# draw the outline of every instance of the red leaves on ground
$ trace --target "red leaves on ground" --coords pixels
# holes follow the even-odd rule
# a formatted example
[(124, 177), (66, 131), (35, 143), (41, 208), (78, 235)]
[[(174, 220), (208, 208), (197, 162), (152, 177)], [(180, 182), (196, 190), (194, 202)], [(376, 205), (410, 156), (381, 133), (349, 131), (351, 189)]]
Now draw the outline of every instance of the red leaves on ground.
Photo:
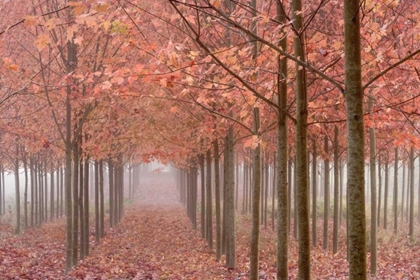
[[(160, 174), (154, 182), (142, 187), (139, 193), (142, 198), (136, 205), (132, 205), (126, 210), (125, 217), (117, 228), (108, 230), (105, 238), (98, 244), (94, 243), (93, 229), (91, 232), (91, 254), (83, 260), (67, 276), (64, 271), (65, 263), (65, 220), (45, 224), (41, 227), (28, 230), (20, 236), (11, 235), (11, 229), (0, 232), (0, 279), (135, 279), (139, 280), (154, 279), (230, 279), (234, 280), (248, 279), (249, 267), (250, 216), (238, 215), (237, 228), (237, 269), (227, 270), (224, 266), (223, 258), (221, 262), (216, 261), (214, 250), (208, 249), (207, 243), (201, 239), (199, 232), (191, 229), (191, 224), (185, 214), (185, 209), (177, 204), (173, 204), (176, 194), (173, 186), (170, 190)], [(383, 240), (378, 249), (378, 279), (416, 279), (420, 277), (420, 267), (418, 263), (420, 252), (418, 244), (411, 245), (404, 239), (395, 240), (390, 234), (387, 242), (381, 234)], [(311, 251), (312, 279), (348, 279), (348, 268), (344, 235), (345, 231), (341, 227), (340, 232), (340, 252), (333, 255), (330, 248), (327, 252), (319, 245)], [(275, 271), (276, 233), (270, 229), (261, 229), (260, 261), (260, 279), (275, 279)], [(297, 278), (297, 241), (290, 237), (289, 252), (289, 274), (291, 279)]]

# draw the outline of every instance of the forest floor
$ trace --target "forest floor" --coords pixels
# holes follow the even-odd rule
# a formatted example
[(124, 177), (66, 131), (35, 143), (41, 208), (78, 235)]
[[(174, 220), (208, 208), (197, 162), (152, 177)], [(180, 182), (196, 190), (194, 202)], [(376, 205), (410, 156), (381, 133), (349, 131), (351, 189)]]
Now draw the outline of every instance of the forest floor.
[[(123, 220), (115, 229), (107, 229), (105, 238), (96, 245), (94, 239), (94, 229), (91, 227), (90, 255), (83, 260), (69, 274), (65, 275), (65, 220), (61, 219), (26, 231), (18, 236), (13, 235), (11, 229), (4, 220), (0, 225), (0, 279), (135, 279), (139, 280), (154, 279), (199, 279), (203, 280), (222, 279), (248, 279), (249, 265), (250, 220), (249, 216), (238, 215), (237, 226), (237, 268), (233, 270), (224, 269), (224, 257), (219, 263), (215, 257), (215, 251), (208, 248), (207, 244), (201, 237), (199, 230), (193, 230), (182, 206), (176, 204), (177, 196), (173, 184), (169, 186), (165, 176), (158, 176), (153, 180), (147, 181), (139, 193), (141, 199), (126, 208)], [(378, 237), (378, 279), (420, 279), (420, 247), (419, 242), (413, 245), (403, 236), (396, 238), (390, 233), (380, 231)], [(344, 246), (344, 229), (341, 230), (340, 251), (333, 256), (330, 243), (329, 250), (322, 250), (321, 223), (319, 229), (319, 245), (311, 250), (312, 279), (348, 279), (348, 265), (346, 261), (346, 250)], [(261, 230), (260, 279), (275, 279), (275, 232), (269, 227)], [(297, 241), (291, 236), (289, 250), (290, 256), (289, 269), (290, 279), (297, 279)]]

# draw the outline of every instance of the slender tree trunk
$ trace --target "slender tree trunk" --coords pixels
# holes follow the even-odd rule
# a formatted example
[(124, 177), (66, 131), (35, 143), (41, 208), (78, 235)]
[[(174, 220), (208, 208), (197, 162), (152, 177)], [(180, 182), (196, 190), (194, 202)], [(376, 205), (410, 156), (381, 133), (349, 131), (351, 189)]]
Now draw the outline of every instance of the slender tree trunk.
[(205, 173), (204, 156), (202, 153), (199, 157), (200, 165), (201, 186), (201, 211), (200, 213), (201, 217), (200, 222), (201, 220), (200, 226), (201, 224), (200, 230), (201, 228), (201, 234), (202, 238), (205, 238), (206, 234), (206, 230), (205, 213), (206, 208), (205, 205)]
[(213, 247), (213, 231), (212, 223), (213, 225), (212, 218), (212, 195), (211, 174), (211, 151), (207, 149), (206, 156), (206, 196), (207, 200), (206, 205), (207, 206), (206, 225), (207, 234), (206, 235), (209, 246), (211, 250)]
[(348, 200), (349, 250), (349, 276), (350, 280), (359, 280), (366, 279), (366, 223), (364, 181), (364, 127), (363, 104), (363, 92), (361, 82), (361, 64), (360, 21), (359, 15), (360, 7), (359, 0), (344, 0), (345, 50), (345, 92), (347, 120), (348, 154), (348, 171), (347, 175), (348, 185)]
[(234, 190), (235, 186), (234, 177), (234, 140), (233, 127), (231, 126), (228, 132), (227, 142), (228, 154), (228, 160), (226, 163), (228, 166), (226, 193), (224, 200), (226, 200), (226, 268), (236, 268), (236, 239), (235, 220), (234, 197)]
[(393, 199), (393, 203), (394, 223), (394, 233), (397, 234), (398, 232), (398, 147), (395, 147), (395, 154), (394, 159), (395, 157), (394, 166), (394, 184)]
[(19, 172), (19, 144), (16, 144), (15, 159), (15, 185), (16, 213), (16, 221), (15, 234), (19, 235), (21, 230), (20, 211), (20, 191)]
[(385, 173), (384, 198), (384, 224), (383, 222), (384, 229), (387, 229), (387, 225), (388, 209), (388, 197), (389, 181), (389, 177), (388, 160), (388, 156), (387, 156), (385, 161), (385, 165), (384, 170), (385, 168)]
[(378, 199), (377, 218), (377, 226), (380, 227), (381, 206), (382, 198), (381, 200), (382, 192), (382, 182), (381, 161), (381, 157), (378, 157), (377, 166), (378, 164)]
[(38, 192), (39, 194), (38, 175), (38, 162), (37, 158), (34, 158), (34, 176), (35, 190), (34, 195), (35, 199), (34, 203), (35, 207), (35, 225), (37, 225), (37, 227), (40, 223), (39, 204), (39, 197)]
[(344, 165), (342, 160), (341, 159), (339, 163), (340, 165), (340, 207), (339, 223), (340, 225), (342, 224), (343, 214), (343, 180), (344, 174), (343, 176), (344, 169)]
[(73, 259), (72, 264), (77, 266), (78, 257), (79, 235), (78, 237), (79, 225), (79, 207), (80, 203), (79, 194), (79, 144), (77, 143), (74, 148), (74, 165), (73, 172), (74, 170), (73, 179), (73, 202), (74, 200), (73, 209), (73, 236), (72, 257)]
[(403, 223), (404, 219), (404, 207), (405, 189), (406, 167), (404, 161), (402, 161), (402, 165), (403, 169), (402, 174), (402, 186), (401, 203), (401, 207), (400, 214), (401, 220)]
[[(72, 208), (71, 185), (72, 173), (71, 168), (71, 164), (73, 147), (71, 141), (72, 116), (71, 111), (72, 113), (70, 98), (72, 94), (72, 87), (69, 83), (66, 87), (66, 131), (65, 150), (66, 154), (65, 177), (65, 187), (66, 195), (65, 193), (66, 223), (66, 270), (68, 273), (75, 262), (73, 262), (72, 254), (73, 250), (72, 227), (73, 223), (72, 216)], [(71, 73), (75, 69), (77, 61), (76, 54), (76, 46), (72, 40), (67, 42), (67, 49), (68, 53), (67, 58), (67, 73)]]
[(220, 179), (219, 156), (219, 152), (218, 141), (216, 138), (213, 142), (214, 151), (214, 155), (215, 189), (215, 193), (216, 227), (216, 256), (217, 260), (220, 260), (222, 255), (222, 251), (221, 244), (222, 246), (221, 237), (221, 216), (220, 193)]
[[(85, 194), (84, 181), (85, 176), (84, 169), (84, 162), (82, 158), (82, 149), (80, 146), (79, 151), (79, 166), (78, 164), (79, 172), (79, 189), (80, 187), (79, 196), (79, 209), (80, 237), (80, 248), (79, 250), (80, 260), (84, 260), (85, 252), (85, 229), (84, 210), (85, 212), (84, 203), (84, 197), (87, 195)], [(79, 138), (82, 139), (82, 137)]]
[[(261, 184), (261, 164), (261, 147), (259, 143), (253, 153), (253, 189), (252, 212), (252, 226), (250, 256), (250, 279), (255, 280), (259, 279), (259, 247), (260, 225), (260, 208)], [(254, 135), (261, 137), (259, 133), (260, 125), (260, 111), (258, 107), (254, 107), (253, 115), (254, 131)]]
[(30, 209), (31, 213), (30, 222), (31, 227), (35, 226), (34, 225), (34, 221), (36, 225), (36, 215), (34, 220), (34, 213), (34, 212), (36, 208), (35, 199), (35, 187), (34, 172), (34, 168), (33, 155), (31, 155), (29, 159), (29, 165), (31, 181), (31, 204)]
[(317, 245), (317, 175), (318, 177), (317, 170), (317, 155), (316, 144), (316, 140), (313, 140), (313, 144), (312, 163), (312, 242), (314, 247), (318, 246)]
[(334, 211), (333, 216), (334, 214), (333, 221), (333, 254), (336, 254), (338, 251), (338, 236), (339, 214), (339, 161), (339, 152), (338, 150), (339, 146), (338, 139), (338, 128), (339, 127), (335, 126), (334, 131), (334, 148), (333, 146), (334, 152)]
[[(308, 175), (307, 152), (307, 118), (308, 116), (307, 101), (306, 69), (296, 64), (296, 126), (295, 130), (296, 144), (296, 174), (297, 178), (296, 182), (298, 214), (298, 241), (299, 245), (298, 254), (298, 279), (310, 279), (310, 239), (309, 218), (308, 195)], [(292, 0), (292, 12), (293, 26), (298, 34), (294, 38), (294, 56), (300, 58), (300, 60), (305, 61), (304, 44), (302, 9), (302, 0)]]
[(324, 151), (326, 156), (324, 160), (324, 208), (323, 241), (323, 249), (326, 250), (328, 249), (329, 218), (330, 200), (330, 175), (329, 152), (328, 137), (329, 136), (325, 135), (324, 140)]
[[(370, 236), (371, 240), (370, 244), (371, 262), (370, 273), (371, 271), (371, 276), (376, 277), (377, 273), (377, 211), (377, 204), (376, 181), (376, 144), (375, 129), (372, 127), (369, 128), (370, 152), (370, 176), (371, 198), (371, 227)], [(369, 108), (368, 110), (370, 114), (373, 109), (374, 101), (372, 97), (369, 97)]]
[[(264, 196), (265, 194), (264, 201), (264, 228), (267, 229), (267, 225), (268, 207), (268, 200), (269, 182), (270, 182), (269, 177), (269, 165), (266, 161), (265, 166), (265, 172), (263, 176), (265, 177), (265, 187)], [(267, 155), (266, 160), (268, 161), (268, 157)]]
[(54, 195), (55, 197), (54, 188), (55, 190), (54, 181), (54, 168), (53, 164), (51, 164), (50, 181), (50, 220), (51, 222), (54, 218), (55, 214), (55, 208)]
[[(277, 117), (277, 137), (276, 178), (278, 222), (277, 229), (277, 251), (276, 255), (277, 271), (276, 275), (277, 279), (288, 279), (288, 254), (290, 219), (291, 191), (290, 179), (288, 169), (288, 132), (286, 111), (288, 107), (287, 100), (287, 76), (288, 72), (287, 65), (287, 59), (283, 56), (277, 55), (278, 70), (277, 79), (277, 89), (278, 103), (279, 107)], [(279, 23), (285, 23), (287, 20), (281, 1), (276, 1), (276, 18)], [(285, 34), (277, 44), (285, 51), (287, 51), (287, 36)]]
[(228, 183), (229, 175), (228, 177), (229, 169), (229, 163), (228, 165), (229, 158), (228, 139), (227, 135), (224, 140), (224, 144), (225, 148), (224, 150), (223, 169), (223, 192), (222, 190), (223, 198), (223, 206), (222, 213), (223, 217), (222, 222), (222, 254), (226, 256), (227, 242), (227, 218), (226, 211), (227, 213), (226, 196), (226, 192), (228, 187)]
[(103, 238), (105, 234), (104, 223), (104, 214), (105, 210), (104, 203), (105, 203), (104, 198), (104, 183), (103, 164), (103, 160), (100, 160), (99, 163), (99, 191), (100, 211), (100, 237)]
[[(22, 152), (24, 168), (25, 183), (24, 192), (24, 226), (26, 230), (28, 227), (28, 177), (27, 162), (27, 158), (26, 153), (22, 147)], [(32, 200), (31, 203), (32, 205)]]
[(98, 167), (99, 169), (99, 164), (98, 160), (95, 160), (94, 165), (94, 194), (95, 200), (94, 198), (95, 208), (95, 239), (96, 243), (99, 243), (100, 237), (100, 221), (99, 212), (100, 214), (99, 207), (99, 172)]
[(115, 186), (114, 181), (114, 165), (111, 159), (109, 159), (108, 162), (108, 166), (109, 186), (109, 201), (110, 223), (110, 227), (113, 228), (114, 226), (115, 221), (114, 220), (114, 202), (115, 204), (114, 191)]
[(410, 198), (409, 217), (409, 236), (412, 243), (414, 240), (414, 190), (414, 150), (412, 146), (411, 146), (410, 150), (410, 154), (409, 158), (410, 162)]
[(84, 255), (87, 256), (89, 255), (89, 160), (87, 156), (84, 161), (84, 185), (83, 183), (84, 191), (84, 200), (83, 204), (84, 210), (84, 218), (83, 216), (84, 224), (84, 247), (83, 245), (84, 251)]
[(273, 232), (275, 228), (275, 218), (276, 214), (275, 209), (275, 198), (277, 193), (276, 190), (276, 179), (277, 181), (276, 174), (276, 163), (277, 165), (276, 158), (276, 153), (274, 153), (273, 158), (273, 167), (272, 171), (273, 175), (272, 188), (272, 198), (271, 221), (271, 225)]
[(289, 235), (291, 231), (291, 216), (292, 210), (291, 212), (292, 202), (292, 189), (294, 189), (295, 183), (294, 177), (292, 177), (293, 168), (292, 167), (292, 160), (290, 157), (290, 152), (289, 155), (287, 171), (287, 176), (288, 176), (287, 180), (288, 184), (288, 198), (287, 202), (288, 212), (288, 222), (287, 231)]

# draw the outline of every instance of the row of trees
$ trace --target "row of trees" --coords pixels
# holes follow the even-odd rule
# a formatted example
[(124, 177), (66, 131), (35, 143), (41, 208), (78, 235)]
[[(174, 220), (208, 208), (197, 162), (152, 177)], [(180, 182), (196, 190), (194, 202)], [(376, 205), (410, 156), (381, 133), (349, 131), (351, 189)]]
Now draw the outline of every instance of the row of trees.
[[(295, 175), (297, 228), (299, 244), (299, 278), (310, 278), (309, 167), (308, 147), (315, 145), (313, 159), (329, 158), (323, 143), (325, 135), (333, 145), (335, 162), (340, 158), (346, 161), (348, 213), (350, 279), (366, 278), (366, 231), (364, 166), (366, 161), (365, 152), (371, 154), (371, 170), (381, 154), (381, 162), (391, 162), (394, 147), (419, 148), (416, 86), (418, 82), (416, 55), (420, 52), (415, 37), (418, 32), (415, 16), (419, 5), (409, 5), (403, 1), (371, 1), (360, 5), (359, 1), (309, 1), (234, 1), (230, 0), (200, 1), (103, 1), (99, 3), (54, 0), (40, 3), (36, 1), (30, 7), (19, 1), (2, 3), (2, 12), (13, 15), (2, 20), (0, 30), (3, 75), (1, 79), (1, 113), (6, 121), (1, 124), (3, 148), (11, 157), (9, 169), (14, 169), (16, 142), (31, 156), (46, 148), (64, 163), (64, 186), (67, 226), (67, 270), (73, 265), (72, 245), (77, 199), (76, 192), (83, 184), (72, 190), (72, 167), (80, 161), (147, 161), (153, 158), (182, 167), (192, 166), (202, 171), (211, 164), (216, 142), (223, 153), (223, 190), (219, 190), (224, 206), (215, 206), (226, 225), (221, 227), (221, 236), (225, 230), (228, 267), (235, 267), (235, 229), (234, 216), (235, 200), (234, 149), (252, 149), (252, 179), (253, 233), (254, 244), (258, 245), (260, 210), (256, 205), (260, 202), (262, 153), (275, 156), (278, 229), (278, 278), (287, 278), (289, 195), (288, 161), (293, 158)], [(212, 211), (210, 180), (202, 177), (202, 193), (208, 193), (202, 213)], [(252, 247), (252, 279), (257, 273), (258, 247)], [(120, 209), (122, 194), (113, 191), (113, 209)], [(371, 205), (376, 209), (376, 183), (372, 180)], [(212, 233), (209, 224), (203, 234), (210, 242)], [(185, 191), (186, 198), (197, 197), (197, 191)], [(202, 218), (210, 224), (211, 220), (208, 214)], [(365, 140), (365, 131), (369, 131), (370, 138)], [(336, 162), (334, 174), (339, 171)]]

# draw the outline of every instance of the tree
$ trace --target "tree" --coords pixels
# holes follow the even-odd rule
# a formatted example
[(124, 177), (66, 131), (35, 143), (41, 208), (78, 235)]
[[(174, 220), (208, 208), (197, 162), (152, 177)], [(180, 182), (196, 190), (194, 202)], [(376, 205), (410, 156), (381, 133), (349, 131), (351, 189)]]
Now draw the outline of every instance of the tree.
[(344, 23), (345, 53), (345, 88), (346, 112), (348, 143), (348, 174), (347, 189), (349, 205), (348, 203), (349, 259), (350, 279), (366, 279), (366, 242), (365, 238), (366, 232), (364, 181), (364, 129), (363, 106), (363, 93), (361, 79), (361, 59), (360, 26), (359, 10), (360, 6), (359, 1), (344, 0)]

